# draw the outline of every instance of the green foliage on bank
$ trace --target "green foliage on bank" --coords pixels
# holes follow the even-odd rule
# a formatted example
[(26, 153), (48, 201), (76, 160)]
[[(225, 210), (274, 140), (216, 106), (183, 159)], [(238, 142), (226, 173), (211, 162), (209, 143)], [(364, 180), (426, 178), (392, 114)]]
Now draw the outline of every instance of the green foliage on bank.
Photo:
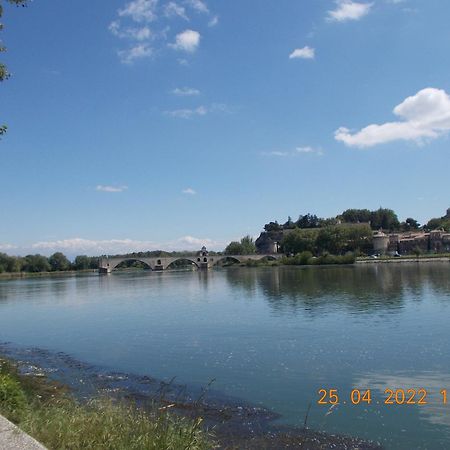
[(18, 421), (22, 415), (27, 403), (25, 394), (21, 387), (19, 382), (8, 374), (4, 374), (0, 373), (0, 412), (11, 420), (14, 421)]
[(311, 230), (329, 227), (340, 224), (365, 224), (373, 230), (382, 230), (390, 232), (407, 232), (421, 230), (427, 231), (441, 229), (450, 232), (450, 207), (444, 216), (430, 219), (427, 223), (421, 226), (417, 220), (411, 217), (406, 218), (404, 221), (400, 222), (396, 213), (391, 209), (381, 207), (375, 210), (363, 209), (347, 209), (335, 217), (326, 218), (322, 218), (310, 213), (301, 216), (294, 222), (290, 216), (284, 224), (276, 221), (272, 221), (264, 225), (264, 231), (270, 234), (278, 233), (287, 230), (299, 229), (303, 230), (307, 229)]
[(224, 255), (248, 255), (256, 253), (256, 247), (252, 237), (248, 235), (239, 240), (241, 242), (233, 241), (225, 248)]
[(56, 272), (74, 270), (79, 270), (98, 269), (98, 258), (94, 257), (90, 257), (85, 255), (77, 256), (73, 263), (61, 252), (57, 252), (48, 257), (38, 254), (32, 255), (28, 255), (24, 257), (14, 256), (10, 256), (4, 253), (0, 253), (0, 273), (17, 273), (22, 272), (31, 273)]
[(49, 395), (49, 385), (39, 381), (35, 381), (29, 377), (19, 376), (16, 370), (8, 363), (0, 359), (0, 413), (17, 424), (21, 429), (35, 438), (50, 450), (92, 450), (128, 450), (167, 449), (204, 450), (216, 448), (211, 435), (202, 429), (202, 419), (189, 419), (170, 413), (168, 408), (155, 406), (145, 411), (133, 405), (114, 401), (110, 399), (98, 399), (80, 403), (67, 395), (54, 393)]
[(349, 252), (344, 255), (334, 255), (327, 253), (323, 254), (319, 257), (315, 257), (310, 251), (304, 251), (302, 252), (290, 257), (283, 257), (280, 262), (285, 265), (296, 265), (300, 266), (305, 265), (331, 265), (352, 264), (356, 262), (356, 257), (354, 253)]
[(359, 254), (369, 252), (372, 246), (372, 238), (373, 234), (371, 228), (366, 224), (338, 224), (316, 229), (294, 229), (282, 236), (281, 247), (282, 251), (286, 254), (298, 254), (304, 252), (310, 252), (314, 255), (319, 256), (325, 253), (340, 255), (350, 252)]
[(448, 209), (447, 210), (446, 215), (443, 216), (439, 218), (434, 218), (428, 221), (428, 223), (423, 227), (429, 230), (435, 230), (442, 229), (448, 232), (450, 232), (450, 208)]

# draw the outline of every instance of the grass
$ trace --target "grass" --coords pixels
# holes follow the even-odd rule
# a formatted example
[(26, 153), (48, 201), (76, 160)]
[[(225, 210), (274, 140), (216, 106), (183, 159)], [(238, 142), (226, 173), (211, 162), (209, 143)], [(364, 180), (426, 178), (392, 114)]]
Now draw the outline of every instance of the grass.
[(20, 375), (14, 365), (4, 359), (0, 359), (0, 413), (15, 423), (22, 429), (51, 450), (79, 450), (83, 449), (96, 450), (146, 450), (173, 449), (196, 450), (211, 449), (215, 447), (213, 436), (202, 428), (202, 419), (189, 419), (170, 413), (169, 409), (156, 404), (148, 410), (143, 410), (130, 403), (121, 402), (106, 398), (93, 399), (85, 403), (80, 403), (73, 399), (62, 386), (34, 377)]

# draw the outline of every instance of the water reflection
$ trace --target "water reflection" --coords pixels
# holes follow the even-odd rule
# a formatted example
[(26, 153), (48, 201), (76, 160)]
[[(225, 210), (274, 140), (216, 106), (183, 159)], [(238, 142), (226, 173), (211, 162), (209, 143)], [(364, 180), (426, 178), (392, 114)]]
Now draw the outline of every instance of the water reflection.
[(257, 290), (261, 291), (274, 310), (281, 313), (293, 313), (305, 311), (313, 315), (318, 312), (329, 311), (334, 308), (345, 308), (354, 313), (364, 313), (374, 311), (396, 313), (404, 306), (405, 295), (419, 302), (424, 296), (424, 292), (430, 289), (438, 293), (443, 293), (448, 297), (450, 289), (450, 267), (446, 264), (403, 264), (397, 266), (387, 265), (333, 267), (275, 268), (245, 270), (229, 269), (226, 274), (230, 285), (239, 286), (247, 296), (254, 296)]
[[(450, 427), (450, 410), (449, 405), (443, 402), (443, 396), (439, 393), (443, 389), (449, 389), (450, 385), (450, 373), (427, 371), (417, 373), (402, 373), (398, 374), (380, 373), (369, 373), (355, 380), (355, 385), (363, 389), (370, 389), (373, 391), (378, 391), (379, 398), (386, 398), (385, 390), (390, 389), (394, 390), (399, 389), (406, 391), (409, 389), (426, 389), (427, 393), (425, 400), (428, 404), (414, 406), (422, 417), (425, 420), (435, 425), (442, 425), (446, 427)], [(450, 398), (446, 398), (448, 403)]]

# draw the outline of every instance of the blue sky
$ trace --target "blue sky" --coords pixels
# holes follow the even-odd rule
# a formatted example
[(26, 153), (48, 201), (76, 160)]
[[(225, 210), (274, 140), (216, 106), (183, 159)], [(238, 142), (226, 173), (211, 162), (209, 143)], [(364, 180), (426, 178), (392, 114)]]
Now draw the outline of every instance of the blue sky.
[(17, 253), (63, 251), (70, 255), (154, 249), (196, 249), (204, 243), (215, 250), (246, 234), (258, 235), (264, 223), (310, 212), (322, 216), (334, 216), (351, 207), (392, 207), (402, 219), (413, 216), (421, 222), (443, 214), (450, 205), (448, 186), (450, 111), (450, 27), (450, 3), (437, 0), (287, 0), (279, 1), (125, 0), (61, 2), (36, 0), (26, 8), (5, 7), (3, 39), (9, 51), (1, 56), (14, 76), (0, 86), (0, 119), (9, 125), (8, 135), (0, 141), (0, 252)]

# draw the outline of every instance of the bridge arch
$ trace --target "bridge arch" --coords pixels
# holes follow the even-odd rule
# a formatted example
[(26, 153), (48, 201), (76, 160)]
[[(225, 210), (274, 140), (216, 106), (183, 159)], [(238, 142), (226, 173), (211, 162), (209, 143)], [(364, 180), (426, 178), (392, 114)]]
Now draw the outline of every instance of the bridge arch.
[(184, 257), (179, 257), (169, 262), (165, 267), (165, 269), (167, 269), (175, 263), (179, 262), (180, 261), (187, 261), (194, 265), (198, 268), (200, 268), (201, 261), (196, 261), (200, 258)]
[(124, 258), (118, 261), (116, 261), (110, 266), (111, 270), (113, 270), (117, 268), (120, 265), (125, 262), (132, 261), (139, 262), (143, 264), (144, 264), (147, 269), (154, 270), (154, 266), (153, 268), (149, 263), (138, 257), (130, 257), (128, 258)]
[(259, 261), (265, 259), (269, 261), (276, 261), (277, 259), (278, 258), (273, 255), (261, 255), (261, 257), (257, 259)]
[(228, 260), (226, 259), (232, 260), (235, 262), (240, 263), (242, 262), (238, 257), (229, 255), (220, 255), (222, 256), (214, 257), (214, 261), (212, 261), (212, 265), (216, 265), (221, 261)]

